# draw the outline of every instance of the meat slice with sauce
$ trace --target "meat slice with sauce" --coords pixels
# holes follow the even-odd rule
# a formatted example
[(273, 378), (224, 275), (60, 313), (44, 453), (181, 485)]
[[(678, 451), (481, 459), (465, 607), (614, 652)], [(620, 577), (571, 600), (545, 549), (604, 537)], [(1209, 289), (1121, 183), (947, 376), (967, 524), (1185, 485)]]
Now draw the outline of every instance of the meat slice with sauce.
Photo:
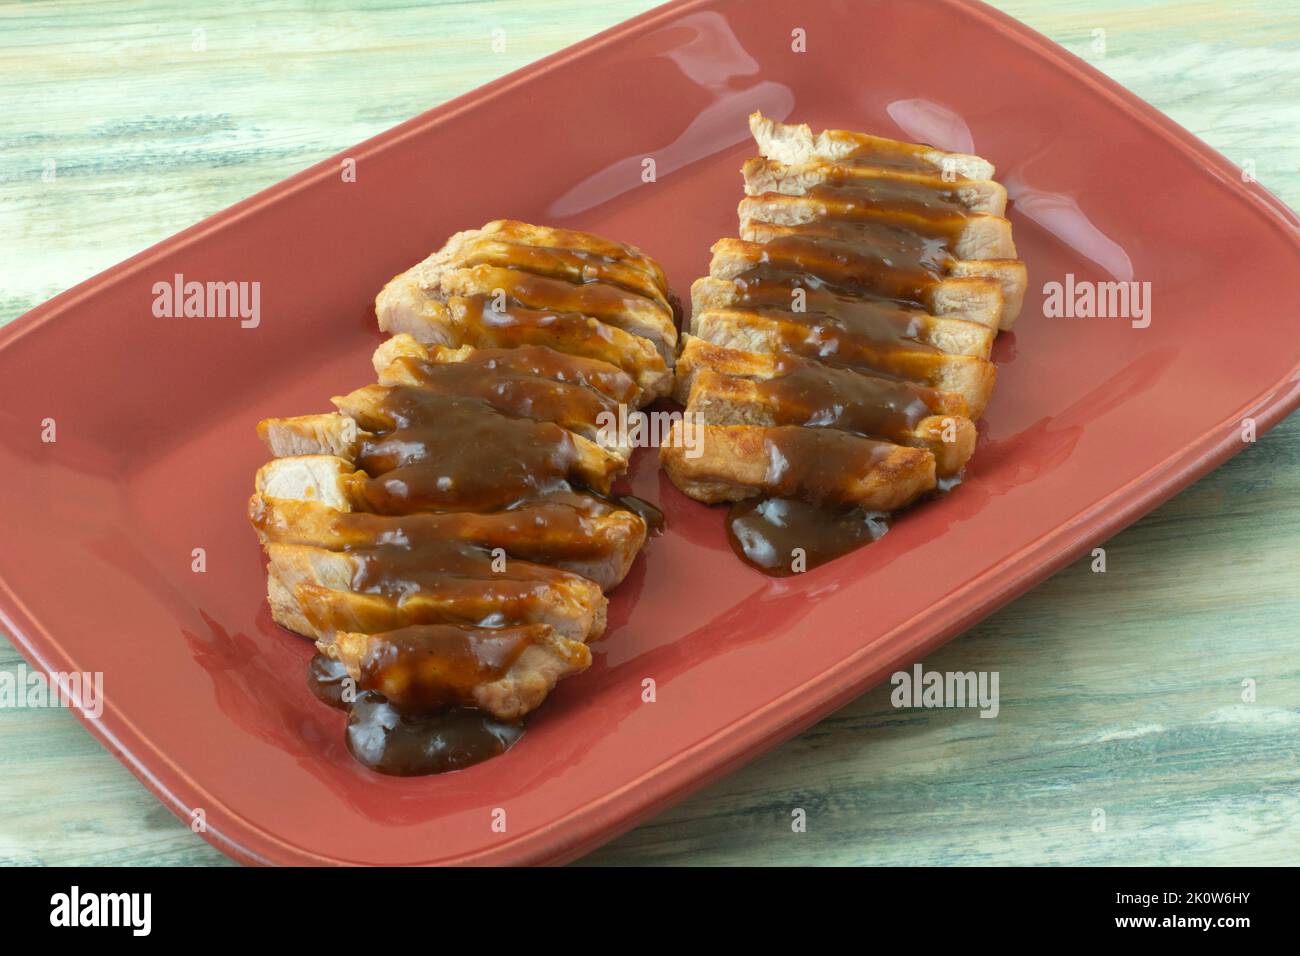
[(453, 236), (441, 249), (392, 280), (375, 301), (380, 328), (393, 334), (371, 357), (378, 381), (332, 398), (337, 410), (264, 419), (257, 431), (275, 458), (258, 471), (248, 513), (268, 557), (267, 593), (274, 620), (318, 644), (308, 683), (323, 701), (349, 709), (347, 746), (362, 763), (387, 774), (454, 771), (504, 751), (521, 733), (516, 722), (539, 705), (560, 679), (579, 673), (591, 662), (586, 643), (605, 632), (607, 591), (624, 579), (656, 520), (654, 507), (612, 494), (612, 483), (626, 471), (631, 451), (608, 425), (670, 390), (678, 334), (675, 302), (659, 264), (634, 247), (586, 233), (500, 220)]

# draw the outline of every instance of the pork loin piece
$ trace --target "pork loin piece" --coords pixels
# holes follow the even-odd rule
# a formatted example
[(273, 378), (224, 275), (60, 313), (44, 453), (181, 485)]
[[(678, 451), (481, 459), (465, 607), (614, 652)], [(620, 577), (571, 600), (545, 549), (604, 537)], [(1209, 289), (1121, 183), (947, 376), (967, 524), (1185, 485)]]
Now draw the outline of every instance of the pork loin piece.
[(696, 458), (687, 456), (681, 422), (676, 423), (668, 441), (660, 449), (661, 464), (675, 485), (689, 496), (706, 503), (741, 500), (759, 495), (800, 498), (816, 503), (888, 511), (902, 507), (936, 486), (935, 459), (929, 451), (882, 442), (831, 429), (790, 426), (764, 427), (747, 425), (701, 426), (696, 433), (702, 436), (695, 446), (703, 451)]
[(703, 277), (692, 285), (693, 314), (692, 333), (699, 334), (697, 316), (713, 313), (754, 316), (798, 323), (829, 344), (830, 337), (843, 334), (882, 346), (924, 346), (952, 354), (988, 358), (997, 332), (990, 327), (950, 316), (934, 316), (881, 298), (840, 294), (830, 289), (805, 288), (791, 282), (744, 282)]
[[(541, 311), (580, 313), (652, 341), (669, 363), (676, 350), (677, 327), (673, 311), (658, 300), (611, 283), (597, 281), (575, 282), (492, 265), (479, 265), (468, 268), (447, 268), (436, 274), (435, 285), (421, 285), (424, 293), (443, 301), (452, 296), (497, 296), (527, 308)], [(425, 273), (421, 282), (430, 282), (430, 277)]]
[(374, 439), (373, 435), (363, 434), (354, 420), (338, 414), (327, 413), (284, 418), (267, 418), (257, 425), (258, 436), (276, 458), (320, 455), (354, 460), (362, 439)]
[(458, 541), (490, 550), (499, 549), (510, 558), (541, 564), (581, 575), (608, 591), (623, 580), (645, 539), (646, 527), (643, 518), (592, 496), (560, 492), (548, 498), (505, 511), (486, 514), (464, 512), (386, 516), (335, 509), (318, 501), (269, 498), (256, 493), (249, 502), (249, 518), (264, 542), (307, 545), (337, 551), (354, 549), (385, 541), (404, 541), (414, 549), (439, 540)]
[[(419, 423), (397, 427), (383, 426), (382, 409), (371, 403), (370, 387), (336, 399), (348, 413), (265, 420), (258, 426), (273, 454), (285, 457), (334, 457), (337, 451), (363, 466), (360, 492), (363, 501), (385, 513), (466, 508), (494, 509), (504, 507), (522, 495), (539, 494), (557, 482), (571, 481), (606, 494), (612, 481), (626, 470), (630, 449), (615, 444), (603, 445), (548, 422), (537, 423), (551, 427), (541, 430), (502, 426), (515, 440), (513, 447), (494, 450), (463, 442), (464, 431)], [(509, 475), (512, 485), (495, 487), (490, 474), (461, 469), (464, 461), (493, 458), (503, 479)], [(376, 427), (372, 430), (358, 426), (358, 419)], [(443, 408), (461, 408), (460, 401)], [(384, 490), (401, 491), (397, 498)]]
[(952, 255), (960, 260), (986, 260), (1015, 259), (1016, 250), (1009, 221), (1000, 217), (959, 212), (935, 211), (883, 204), (873, 195), (859, 195), (832, 191), (812, 196), (795, 196), (770, 193), (745, 198), (738, 205), (741, 238), (753, 239), (763, 225), (790, 226), (832, 222), (866, 225), (880, 223), (896, 225), (947, 243)]
[(992, 164), (978, 156), (944, 151), (927, 145), (908, 143), (868, 134), (841, 130), (826, 130), (815, 135), (807, 124), (792, 125), (776, 122), (755, 111), (749, 118), (750, 130), (763, 157), (787, 164), (809, 163), (821, 160), (853, 166), (892, 169), (925, 174), (977, 180), (993, 180), (995, 169)]
[(659, 265), (634, 247), (585, 233), (500, 220), (451, 237), (439, 252), (393, 279), (375, 301), (381, 328), (395, 335), (372, 356), (379, 382), (333, 399), (340, 412), (265, 420), (258, 431), (276, 458), (259, 470), (248, 513), (268, 556), (267, 596), (276, 622), (316, 640), (321, 652), (341, 662), (363, 690), (381, 692), (395, 709), (412, 715), (469, 705), (503, 720), (517, 720), (539, 705), (558, 680), (584, 670), (592, 658), (584, 642), (601, 636), (607, 623), (604, 590), (621, 582), (648, 534), (644, 517), (604, 497), (627, 465), (628, 449), (614, 445), (606, 423), (670, 391), (680, 311)]
[(500, 547), (511, 556), (542, 564), (549, 563), (611, 586), (623, 577), (648, 533), (643, 517), (604, 499), (562, 487), (548, 489), (543, 497), (520, 500), (504, 511), (431, 513), (416, 521), (412, 516), (423, 512), (406, 512), (399, 515), (358, 514), (340, 524), (331, 521), (318, 509), (296, 510), (289, 519), (283, 509), (295, 503), (317, 504), (335, 513), (367, 512), (370, 504), (367, 493), (371, 478), (351, 462), (334, 456), (319, 455), (274, 459), (256, 472), (256, 493), (250, 503), (250, 519), (260, 535), (273, 540), (331, 548), (350, 548), (372, 541), (418, 541), (444, 538), (491, 549)]
[(261, 467), (255, 475), (255, 490), (258, 495), (270, 499), (292, 499), (318, 502), (327, 507), (340, 511), (352, 511), (356, 503), (364, 501), (364, 491), (368, 476), (350, 461), (336, 456), (320, 454), (278, 458)]
[(738, 310), (710, 310), (693, 316), (694, 336), (684, 338), (685, 345), (677, 367), (676, 392), (680, 395), (698, 364), (690, 354), (695, 338), (717, 346), (770, 355), (787, 352), (852, 368), (891, 375), (946, 392), (956, 392), (966, 400), (971, 418), (978, 420), (990, 399), (997, 372), (995, 364), (977, 356), (948, 354), (935, 346), (917, 343), (886, 344), (830, 322), (806, 323), (786, 314), (746, 312)]
[(562, 637), (546, 625), (488, 628), (441, 625), (421, 625), (378, 634), (343, 632), (317, 643), (321, 653), (342, 663), (360, 691), (379, 691), (397, 711), (418, 715), (456, 706), (474, 706), (506, 721), (518, 720), (538, 706), (559, 680), (587, 669), (592, 657), (586, 644)]
[[(406, 332), (429, 344), (514, 347), (520, 344), (549, 344), (536, 334), (527, 341), (493, 341), (483, 328), (448, 330), (445, 325), (461, 317), (446, 309), (452, 299), (485, 299), (495, 316), (519, 309), (539, 315), (581, 316), (599, 322), (594, 330), (618, 341), (616, 332), (645, 344), (665, 366), (671, 364), (676, 344), (676, 309), (661, 266), (635, 247), (579, 231), (543, 227), (501, 219), (479, 229), (454, 234), (441, 249), (388, 283), (375, 300), (380, 329), (392, 333)], [(619, 367), (634, 372), (638, 347), (619, 340)], [(564, 330), (571, 346), (560, 350), (574, 352), (574, 328)], [(576, 353), (606, 359), (610, 357), (580, 350)]]
[[(389, 515), (424, 511), (494, 511), (572, 484), (607, 495), (612, 481), (626, 470), (627, 459), (557, 425), (504, 415), (479, 399), (440, 395), (407, 386), (373, 387), (336, 399), (359, 428), (353, 461), (366, 475), (340, 478), (336, 465), (328, 465), (323, 477), (336, 497), (343, 487), (354, 501), (365, 501), (364, 509)], [(340, 460), (320, 448), (321, 454), (295, 457)], [(283, 420), (264, 429), (268, 435), (277, 433)], [(305, 442), (316, 429), (311, 427), (300, 437)]]
[(364, 490), (370, 511), (391, 514), (436, 510), (496, 510), (570, 482), (607, 494), (612, 480), (626, 468), (626, 460), (554, 424), (503, 415), (482, 400), (438, 395), (417, 388), (391, 387), (381, 396), (368, 392), (354, 404), (338, 399), (346, 412), (366, 430), (382, 434), (362, 444), (355, 462), (372, 477)]
[[(1010, 328), (1020, 311), (1027, 281), (1023, 264), (1016, 261), (1009, 224), (992, 217), (956, 225), (970, 216), (968, 206), (988, 189), (959, 191), (965, 180), (991, 181), (994, 167), (980, 158), (848, 131), (829, 130), (814, 136), (810, 127), (779, 124), (755, 112), (750, 118), (751, 130), (768, 165), (752, 162), (746, 175), (748, 191), (753, 193), (761, 180), (776, 188), (754, 196), (742, 210), (742, 238), (763, 243), (786, 234), (774, 229), (807, 225), (810, 206), (788, 201), (800, 195), (823, 204), (822, 216), (836, 219), (885, 218), (933, 234), (940, 219), (947, 223), (940, 231), (951, 240), (953, 261), (943, 272), (949, 277), (994, 277), (1002, 288), (1003, 302), (993, 328)], [(936, 176), (950, 188), (929, 193), (915, 181), (876, 175), (881, 170), (914, 177)], [(963, 312), (944, 296), (948, 290), (938, 288), (939, 301), (921, 300), (933, 312)], [(836, 169), (790, 174), (785, 167), (813, 167), (830, 163)], [(872, 169), (868, 177), (842, 171)], [(1005, 206), (1004, 189), (993, 206)], [(963, 316), (981, 322), (979, 313)], [(776, 194), (790, 197), (782, 202)]]
[(829, 284), (844, 294), (864, 293), (890, 298), (907, 308), (921, 308), (933, 315), (952, 315), (997, 329), (1004, 302), (1000, 281), (982, 277), (938, 277), (925, 268), (905, 271), (891, 268), (884, 257), (867, 254), (854, 243), (810, 237), (788, 236), (776, 241), (757, 242), (724, 237), (713, 245), (709, 273), (712, 278), (730, 280), (769, 276), (799, 280), (806, 285)]
[(686, 408), (703, 425), (803, 426), (841, 429), (867, 437), (928, 450), (934, 457), (939, 478), (958, 474), (975, 451), (976, 427), (964, 414), (967, 405), (960, 397), (899, 381), (828, 366), (792, 356), (780, 356), (775, 364), (775, 375), (769, 378), (729, 376), (707, 368), (696, 372)]
[(388, 307), (380, 315), (381, 329), (392, 334), (405, 333), (430, 346), (489, 348), (514, 348), (522, 346), (545, 346), (564, 353), (605, 362), (625, 371), (637, 382), (644, 404), (666, 393), (670, 386), (671, 370), (652, 341), (580, 313), (537, 310), (483, 296), (453, 296), (443, 303), (395, 280), (388, 288)]
[(273, 617), (287, 627), (305, 620), (310, 626), (306, 636), (327, 640), (335, 631), (379, 632), (417, 624), (447, 623), (476, 626), (545, 623), (567, 638), (585, 641), (603, 632), (606, 601), (597, 584), (578, 575), (520, 560), (501, 560), (483, 549), (451, 541), (409, 549), (396, 544), (378, 544), (345, 552), (268, 541), (269, 574), (276, 579), (280, 594), (292, 595), (293, 601), (283, 616), (271, 592)]
[(398, 334), (386, 340), (375, 351), (372, 362), (381, 385), (417, 384), (424, 372), (419, 363), (467, 365), (487, 377), (501, 370), (512, 374), (529, 375), (593, 390), (619, 404), (631, 405), (637, 402), (639, 390), (634, 380), (620, 369), (608, 363), (560, 352), (545, 346), (526, 346), (507, 349), (460, 347), (426, 346), (407, 334)]
[(995, 329), (951, 316), (936, 316), (877, 297), (836, 293), (833, 289), (809, 289), (792, 281), (730, 281), (705, 276), (692, 284), (692, 333), (699, 327), (695, 317), (707, 312), (725, 312), (798, 323), (824, 339), (845, 334), (858, 341), (875, 343), (879, 346), (926, 346), (955, 355), (972, 355), (987, 359), (997, 333)]
[(619, 404), (594, 390), (549, 379), (497, 370), (487, 374), (482, 370), (457, 363), (440, 365), (411, 359), (399, 359), (390, 369), (389, 381), (405, 377), (404, 383), (370, 385), (331, 400), (343, 414), (357, 422), (382, 422), (382, 407), (398, 389), (413, 389), (443, 396), (479, 399), (500, 413), (539, 422), (551, 422), (573, 432), (585, 442), (596, 442), (625, 461), (631, 450), (608, 441), (610, 436), (599, 427), (601, 423), (617, 419)]
[(929, 173), (884, 168), (852, 166), (820, 160), (790, 165), (754, 156), (742, 166), (746, 194), (753, 196), (771, 193), (801, 196), (822, 187), (869, 195), (881, 191), (895, 202), (908, 202), (932, 208), (960, 208), (972, 213), (1005, 216), (1008, 193), (1002, 185), (991, 180), (956, 179), (951, 181)]
[(438, 251), (416, 266), (423, 285), (434, 287), (438, 272), (448, 266), (464, 268), (486, 263), (580, 283), (595, 281), (609, 282), (666, 302), (668, 291), (666, 276), (658, 262), (634, 246), (582, 231), (534, 225), (515, 220), (495, 220), (478, 229), (455, 233)]
[[(845, 222), (837, 220), (819, 219), (798, 225), (781, 225), (750, 220), (740, 230), (745, 240), (777, 246), (766, 246), (774, 258), (778, 246), (782, 255), (793, 253), (806, 258), (810, 242), (829, 245), (835, 259), (818, 258), (813, 269), (831, 281), (845, 281), (864, 289), (922, 302), (938, 314), (951, 304), (951, 283), (964, 276), (994, 280), (1000, 290), (992, 314), (965, 315), (996, 329), (1010, 328), (1020, 313), (1027, 284), (1027, 270), (1020, 260), (999, 258), (959, 259), (942, 253), (925, 262), (933, 244), (914, 230), (876, 221)], [(900, 268), (897, 251), (902, 244), (894, 240), (911, 235), (918, 248), (926, 249), (919, 269)]]
[[(585, 232), (539, 226), (512, 220), (495, 220), (480, 228), (453, 234), (441, 248), (403, 274), (410, 277), (420, 289), (440, 292), (443, 273), (450, 269), (464, 269), (482, 265), (516, 270), (575, 283), (597, 281), (615, 285), (651, 299), (670, 311), (666, 278), (657, 262), (634, 247)], [(380, 292), (377, 311), (382, 321), (384, 292)]]
[[(273, 455), (280, 457), (294, 457), (308, 455), (325, 455), (355, 459), (363, 445), (379, 441), (381, 436), (359, 428), (354, 418), (341, 413), (323, 413), (280, 419), (264, 419), (258, 426), (259, 434)], [(631, 452), (630, 448), (608, 440), (612, 433), (580, 418), (554, 420), (563, 414), (542, 404), (533, 414), (525, 416), (537, 421), (551, 421), (573, 432), (583, 442), (593, 442), (604, 452), (616, 456), (626, 464)], [(335, 398), (349, 408), (365, 414), (366, 389), (375, 389), (383, 386), (368, 386), (357, 393)], [(418, 382), (413, 382), (413, 387), (419, 387)]]

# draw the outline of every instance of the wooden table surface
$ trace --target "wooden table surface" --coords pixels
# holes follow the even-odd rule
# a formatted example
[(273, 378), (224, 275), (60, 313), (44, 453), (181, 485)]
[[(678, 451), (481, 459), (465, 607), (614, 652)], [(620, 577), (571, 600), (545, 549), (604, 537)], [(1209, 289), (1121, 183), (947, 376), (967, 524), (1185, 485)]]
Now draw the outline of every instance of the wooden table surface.
[[(1294, 415), (1261, 441), (1108, 543), (1108, 573), (1072, 566), (926, 660), (936, 670), (997, 670), (1002, 677), (1000, 719), (980, 720), (973, 711), (894, 710), (885, 687), (868, 694), (779, 749), (587, 857), (591, 863), (796, 864), (1295, 864), (1300, 858), (1300, 418)], [(641, 0), (491, 0), (433, 3), (397, 0), (195, 5), (179, 0), (57, 1), (0, 8), (0, 322), (251, 193), (425, 109), (653, 6)], [(1293, 1), (997, 0), (996, 5), (1083, 56), (1237, 162), (1252, 160), (1259, 180), (1294, 207), (1300, 206), (1300, 8)], [(0, 862), (59, 864), (219, 864), (226, 860), (179, 823), (65, 711), (0, 709)], [(17, 669), (21, 657), (0, 638), (0, 668)], [(807, 833), (791, 833), (790, 808), (808, 810)], [(492, 51), (492, 30), (504, 29), (505, 51)], [(1258, 687), (1254, 702), (1241, 699), (1247, 678)], [(1105, 30), (1105, 55), (1094, 49), (1095, 30)]]

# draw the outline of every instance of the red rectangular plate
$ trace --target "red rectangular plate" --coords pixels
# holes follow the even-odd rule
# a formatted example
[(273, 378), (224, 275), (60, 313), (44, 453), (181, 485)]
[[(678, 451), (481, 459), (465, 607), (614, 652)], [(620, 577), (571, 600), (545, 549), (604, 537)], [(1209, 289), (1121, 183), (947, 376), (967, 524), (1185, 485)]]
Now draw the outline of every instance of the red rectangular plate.
[[(104, 672), (106, 710), (86, 725), (183, 819), (202, 809), (210, 842), (243, 861), (288, 863), (513, 863), (569, 860), (785, 739), (1016, 596), (1240, 449), (1243, 417), (1265, 430), (1300, 402), (1300, 349), (1293, 312), (1300, 295), (1298, 220), (1217, 154), (1056, 46), (985, 6), (956, 2), (687, 2), (659, 9), (419, 117), (342, 155), (356, 159), (356, 182), (344, 182), (336, 156), (42, 305), (0, 333), (0, 466), (6, 478), (0, 596), (4, 623), (33, 663), (52, 670)], [(303, 683), (309, 645), (272, 625), (264, 600), (263, 559), (243, 514), (254, 471), (266, 456), (252, 429), (258, 418), (326, 410), (328, 397), (372, 380), (373, 297), (383, 282), (461, 230), (500, 216), (584, 228), (638, 244), (662, 260), (678, 291), (705, 272), (712, 241), (735, 232), (741, 161), (752, 152), (744, 117), (756, 107), (777, 118), (880, 133), (988, 156), (1009, 188), (1017, 240), (1032, 286), (1019, 327), (999, 340), (1000, 380), (967, 482), (946, 498), (907, 513), (883, 541), (820, 570), (772, 581), (741, 565), (726, 548), (721, 514), (686, 499), (656, 472), (653, 453), (640, 453), (633, 490), (663, 504), (671, 524), (612, 600), (610, 629), (589, 672), (562, 685), (509, 755), (443, 778), (389, 779), (366, 772), (344, 752), (341, 715), (315, 702)], [(154, 318), (152, 285), (179, 272), (189, 279), (261, 282), (261, 326), (244, 330), (236, 320)], [(1065, 278), (1151, 282), (1152, 321), (1043, 318), (1042, 286)], [(42, 421), (53, 418), (58, 441), (42, 442)], [(807, 53), (791, 50), (794, 29), (805, 30)], [(205, 549), (206, 572), (191, 570), (194, 548)], [(642, 182), (644, 158), (655, 159), (657, 180)], [(656, 681), (656, 702), (642, 702), (645, 680)]]

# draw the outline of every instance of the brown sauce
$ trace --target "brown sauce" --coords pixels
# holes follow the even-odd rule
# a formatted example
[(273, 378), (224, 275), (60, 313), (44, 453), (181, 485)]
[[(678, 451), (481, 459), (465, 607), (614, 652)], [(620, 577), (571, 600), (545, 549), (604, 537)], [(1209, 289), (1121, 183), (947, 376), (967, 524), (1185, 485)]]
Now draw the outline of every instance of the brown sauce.
[(642, 293), (607, 283), (593, 280), (575, 283), (513, 269), (482, 267), (486, 269), (482, 274), (486, 282), (479, 285), (480, 290), (490, 283), (493, 290), (498, 290), (516, 304), (537, 310), (578, 313), (602, 319), (651, 314), (671, 319), (671, 307)]
[(422, 716), (402, 715), (380, 695), (368, 692), (360, 695), (350, 709), (345, 739), (350, 753), (363, 765), (376, 772), (397, 776), (414, 776), (443, 773), (463, 769), (504, 753), (524, 734), (524, 724), (500, 721), (485, 712), (474, 709), (457, 708)]
[(728, 539), (734, 552), (745, 562), (771, 576), (782, 577), (812, 569), (879, 539), (888, 529), (888, 517), (882, 513), (820, 505), (800, 499), (765, 497), (741, 501), (731, 507), (726, 523)]
[[(947, 353), (919, 339), (923, 332), (925, 318), (917, 313), (898, 309), (895, 302), (883, 307), (878, 300), (862, 300), (860, 312), (854, 309), (855, 301), (849, 293), (831, 288), (816, 277), (759, 266), (734, 280), (742, 293), (741, 302), (756, 305), (753, 310), (777, 322), (777, 331), (782, 349), (800, 356), (920, 383), (929, 382), (935, 365), (945, 360)], [(789, 311), (792, 289), (807, 288), (807, 312)]]
[(346, 698), (348, 673), (346, 668), (341, 662), (329, 658), (322, 654), (316, 654), (309, 663), (307, 680), (309, 689), (321, 701), (331, 707), (345, 710), (351, 705)]
[(426, 362), (414, 357), (403, 357), (397, 361), (423, 393), (482, 399), (496, 410), (513, 416), (552, 423), (589, 435), (595, 431), (593, 424), (601, 414), (617, 414), (618, 402), (602, 393), (582, 386), (504, 369), (494, 370), (492, 374), (485, 374), (482, 368), (459, 363), (440, 363)]
[[(741, 275), (734, 281), (740, 293), (737, 303), (773, 321), (783, 349), (794, 354), (864, 371), (920, 382), (930, 381), (929, 369), (947, 356), (941, 349), (925, 341), (927, 316), (917, 311), (900, 308), (896, 303), (869, 296), (855, 296), (818, 281), (812, 286), (803, 284), (812, 278), (761, 266)], [(804, 290), (804, 310), (796, 312), (790, 308), (795, 290)]]
[[(726, 521), (727, 537), (733, 552), (749, 565), (772, 577), (785, 577), (818, 567), (880, 539), (890, 529), (892, 516), (887, 513), (815, 502), (803, 499), (766, 496), (737, 502), (731, 506)], [(926, 498), (947, 494), (961, 483), (961, 474), (939, 479), (936, 488)]]
[(358, 570), (352, 581), (352, 590), (361, 593), (377, 594), (401, 599), (414, 592), (434, 593), (448, 586), (469, 579), (484, 586), (484, 605), (495, 606), (498, 598), (524, 599), (541, 590), (526, 585), (550, 583), (560, 577), (558, 570), (548, 565), (519, 559), (494, 561), (490, 550), (472, 543), (448, 539), (422, 542), (416, 546), (383, 544), (376, 546), (350, 549), (349, 554), (357, 561)]
[(792, 228), (805, 233), (811, 231), (852, 240), (856, 232), (868, 232), (882, 227), (901, 228), (919, 237), (940, 242), (945, 252), (958, 241), (966, 229), (967, 216), (914, 208), (899, 204), (881, 204), (821, 186), (809, 190), (809, 197), (819, 194), (827, 214), (821, 218)]
[(756, 383), (756, 389), (775, 411), (778, 424), (841, 429), (864, 436), (905, 443), (924, 419), (943, 410), (942, 397), (935, 391), (910, 383), (874, 376), (785, 354), (777, 357), (775, 377)]
[(919, 144), (910, 149), (911, 144), (902, 144), (881, 138), (860, 137), (858, 146), (850, 153), (836, 160), (837, 164), (860, 167), (874, 167), (904, 171), (921, 172), (933, 175), (938, 173), (934, 164), (923, 157), (932, 148)]
[(804, 194), (813, 199), (844, 200), (920, 216), (968, 218), (970, 214), (954, 189), (938, 189), (924, 183), (894, 178), (870, 178), (832, 172), (823, 182), (809, 188)]
[(799, 231), (778, 236), (763, 244), (756, 265), (792, 274), (809, 288), (829, 284), (853, 292), (868, 292), (883, 296), (912, 308), (923, 309), (928, 292), (940, 279), (948, 259), (946, 241), (923, 238), (916, 233), (890, 224), (861, 229), (864, 241), (859, 241), (843, 230), (859, 231), (857, 225), (833, 222), (788, 228)]
[(965, 229), (964, 222), (953, 217), (921, 217), (896, 214), (891, 210), (882, 215), (872, 215), (860, 206), (852, 204), (845, 208), (806, 223), (785, 226), (769, 225), (787, 235), (838, 241), (849, 244), (870, 256), (878, 256), (899, 264), (899, 268), (912, 268), (911, 263), (935, 277), (942, 277), (953, 260), (952, 247)]
[(796, 426), (776, 426), (766, 430), (763, 437), (767, 467), (761, 483), (777, 497), (798, 497), (821, 503), (838, 504), (853, 500), (855, 490), (852, 484), (854, 478), (874, 471), (895, 449), (896, 445), (830, 429), (815, 429)]
[(920, 344), (913, 347), (885, 344), (856, 335), (832, 321), (809, 325), (791, 322), (782, 323), (778, 331), (783, 348), (796, 354), (878, 374), (884, 374), (919, 383), (930, 383), (945, 359), (945, 353), (932, 346)]
[(548, 623), (570, 634), (584, 627), (585, 601), (590, 599), (594, 584), (574, 580), (566, 573), (550, 566), (508, 559), (464, 542), (446, 541), (414, 547), (390, 544), (354, 548), (347, 551), (351, 576), (328, 587), (305, 585), (298, 588), (300, 610), (317, 633), (344, 631), (382, 632), (412, 625), (447, 623), (469, 626), (496, 627), (519, 624)]
[(458, 706), (474, 706), (476, 687), (502, 678), (526, 648), (547, 638), (552, 630), (545, 625), (481, 628), (437, 624), (408, 627), (380, 634), (339, 636), (334, 651), (356, 676), (356, 689), (381, 693), (403, 715), (421, 715)]
[(532, 345), (548, 345), (556, 350), (601, 361), (622, 368), (628, 359), (614, 336), (615, 329), (580, 313), (558, 312), (529, 309), (507, 301), (500, 310), (489, 296), (452, 297), (450, 305), (464, 323), (465, 334), (464, 342), (475, 347), (510, 348)]
[[(734, 280), (739, 294), (735, 305), (751, 308), (771, 315), (779, 311), (782, 317), (792, 321), (808, 323), (830, 320), (861, 339), (885, 344), (918, 345), (920, 336), (924, 334), (927, 316), (917, 310), (904, 308), (889, 299), (839, 290), (821, 281), (808, 285), (800, 284), (797, 274), (760, 266), (743, 273)], [(802, 290), (801, 312), (792, 311), (796, 290)]]
[(327, 512), (311, 509), (306, 516), (293, 503), (258, 507), (251, 516), (253, 525), (279, 542), (320, 545), (349, 552), (377, 546), (398, 546), (417, 550), (450, 540), (489, 549), (503, 549), (510, 558), (543, 564), (591, 577), (605, 588), (613, 584), (617, 561), (613, 559), (601, 574), (601, 562), (610, 551), (610, 544), (595, 521), (621, 509), (637, 514), (650, 525), (663, 518), (656, 508), (637, 499), (605, 498), (564, 488), (553, 489), (543, 499), (522, 501), (508, 510), (483, 514), (470, 512), (422, 513), (403, 515), (379, 515), (366, 512)]
[(479, 250), (465, 258), (463, 266), (489, 265), (502, 267), (577, 284), (600, 282), (618, 286), (647, 297), (667, 308), (668, 303), (662, 290), (663, 278), (640, 257), (619, 254), (618, 250), (608, 248), (598, 251), (588, 249), (535, 246), (493, 240), (489, 237), (485, 245), (480, 239)]
[(458, 364), (474, 370), (481, 375), (490, 375), (502, 372), (515, 375), (529, 375), (592, 389), (620, 403), (630, 403), (636, 398), (638, 391), (636, 383), (626, 372), (605, 362), (564, 353), (542, 345), (532, 345), (513, 348), (476, 348)]
[(325, 704), (349, 713), (344, 742), (355, 759), (371, 770), (390, 775), (405, 776), (424, 775), (462, 769), (505, 752), (524, 734), (523, 722), (503, 722), (476, 708), (456, 707), (433, 713), (403, 713), (380, 693), (355, 689), (348, 693), (348, 671), (341, 662), (317, 654), (308, 665), (308, 685), (313, 694)]
[(658, 287), (667, 289), (667, 280), (657, 262), (632, 245), (581, 231), (554, 228), (547, 231), (552, 242), (548, 244), (531, 243), (527, 240), (538, 238), (536, 228), (524, 223), (505, 221), (497, 231), (483, 238), (509, 244), (512, 249), (536, 248), (552, 254), (570, 255), (580, 260), (586, 259), (626, 263), (653, 278)]
[(356, 461), (371, 477), (363, 489), (370, 510), (383, 514), (457, 510), (482, 511), (501, 510), (525, 498), (540, 497), (575, 473), (578, 452), (569, 432), (554, 423), (532, 421), (503, 414), (481, 399), (446, 396), (411, 387), (390, 389), (383, 401), (381, 412), (395, 423), (391, 432), (361, 441)]

